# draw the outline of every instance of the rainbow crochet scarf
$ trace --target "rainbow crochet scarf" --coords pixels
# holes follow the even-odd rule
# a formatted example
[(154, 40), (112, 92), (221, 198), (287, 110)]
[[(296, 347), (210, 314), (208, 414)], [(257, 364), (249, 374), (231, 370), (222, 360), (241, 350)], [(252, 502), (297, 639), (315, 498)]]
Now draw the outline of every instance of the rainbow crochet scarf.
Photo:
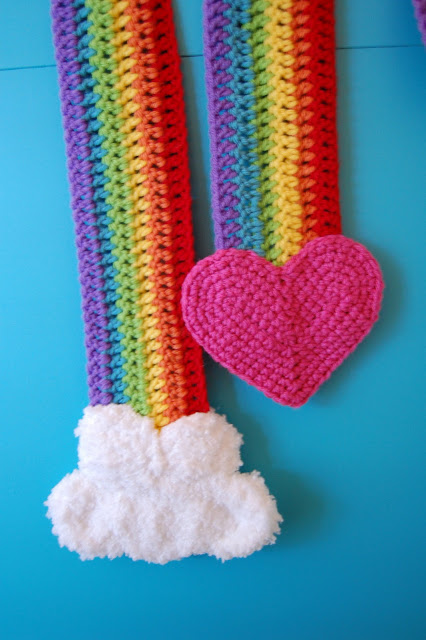
[(333, 0), (204, 0), (204, 36), (211, 150), (212, 212), (218, 253), (196, 265), (184, 283), (183, 298), (184, 319), (194, 338), (221, 364), (278, 402), (294, 407), (302, 406), (371, 329), (379, 314), (383, 285), (379, 266), (366, 248), (340, 235), (336, 122), (336, 92)]
[(336, 87), (334, 49), (334, 25), (331, 1), (235, 0), (212, 0), (205, 3), (204, 31), (212, 163), (212, 213), (215, 223), (216, 245), (218, 249), (231, 247), (252, 250), (278, 265), (283, 264), (313, 238), (341, 231), (338, 192), (338, 170), (335, 113)]
[(194, 260), (191, 220), (191, 208), (184, 109), (180, 70), (171, 12), (164, 6), (155, 9), (155, 24), (150, 20), (138, 20), (138, 13), (153, 11), (154, 2), (111, 2), (107, 0), (78, 0), (54, 3), (54, 23), (77, 241), (86, 335), (89, 395), (92, 404), (128, 403), (140, 414), (153, 417), (157, 426), (164, 426), (184, 415), (209, 410), (200, 349), (191, 338), (183, 323), (179, 306), (181, 285)]
[(187, 140), (181, 74), (170, 0), (53, 0), (53, 21), (83, 302), (90, 404), (75, 433), (79, 436), (79, 467), (56, 485), (46, 503), (60, 544), (78, 552), (82, 558), (127, 556), (160, 563), (194, 554), (207, 553), (223, 559), (244, 556), (275, 540), (281, 518), (260, 474), (239, 474), (241, 438), (235, 429), (209, 408), (200, 349), (184, 325), (181, 309), (181, 284), (194, 263)]

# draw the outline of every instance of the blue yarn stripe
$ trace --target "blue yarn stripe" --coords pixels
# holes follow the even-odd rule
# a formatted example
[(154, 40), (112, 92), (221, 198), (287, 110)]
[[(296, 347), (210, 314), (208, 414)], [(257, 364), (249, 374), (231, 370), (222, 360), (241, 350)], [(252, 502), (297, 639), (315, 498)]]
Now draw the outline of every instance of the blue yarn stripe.
[(241, 228), (236, 234), (242, 240), (240, 248), (254, 251), (261, 256), (265, 255), (263, 247), (264, 240), (260, 204), (260, 170), (258, 162), (255, 113), (255, 93), (252, 48), (249, 42), (250, 34), (249, 30), (243, 28), (251, 19), (250, 9), (252, 0), (223, 0), (230, 7), (223, 13), (231, 23), (223, 28), (230, 36), (224, 41), (231, 49), (226, 56), (231, 64), (228, 70), (233, 79), (226, 85), (233, 91), (229, 98), (235, 105), (230, 111), (236, 119), (229, 126), (235, 130), (235, 135), (229, 138), (237, 147), (229, 153), (235, 159), (232, 167), (238, 175), (231, 180), (238, 186), (233, 195), (240, 201), (235, 208), (239, 214), (237, 221)]
[(129, 402), (129, 397), (124, 393), (127, 386), (123, 379), (126, 373), (123, 367), (126, 361), (122, 354), (123, 350), (122, 342), (124, 335), (120, 330), (121, 322), (118, 317), (122, 310), (118, 305), (120, 297), (117, 293), (118, 284), (116, 280), (117, 271), (114, 266), (115, 258), (112, 252), (115, 246), (111, 239), (113, 233), (108, 226), (113, 222), (109, 214), (111, 207), (107, 202), (110, 192), (104, 187), (110, 180), (104, 175), (108, 166), (102, 161), (107, 152), (101, 146), (105, 137), (97, 133), (103, 124), (98, 117), (102, 111), (95, 107), (101, 96), (93, 91), (96, 83), (92, 76), (95, 67), (88, 62), (95, 51), (89, 47), (93, 36), (87, 32), (92, 23), (87, 18), (89, 11), (84, 5), (84, 0), (76, 0), (74, 5), (78, 11), (76, 18), (76, 34), (78, 38), (78, 42), (81, 82), (78, 88), (84, 93), (84, 99), (82, 104), (86, 109), (85, 117), (88, 123), (87, 129), (90, 136), (89, 146), (92, 151), (88, 159), (92, 164), (92, 185), (94, 193), (93, 197), (96, 207), (96, 213), (101, 249), (101, 264), (104, 270), (105, 292), (110, 347), (107, 353), (110, 359), (109, 366), (111, 370), (110, 379), (112, 386), (109, 391), (113, 396), (113, 402), (120, 404)]

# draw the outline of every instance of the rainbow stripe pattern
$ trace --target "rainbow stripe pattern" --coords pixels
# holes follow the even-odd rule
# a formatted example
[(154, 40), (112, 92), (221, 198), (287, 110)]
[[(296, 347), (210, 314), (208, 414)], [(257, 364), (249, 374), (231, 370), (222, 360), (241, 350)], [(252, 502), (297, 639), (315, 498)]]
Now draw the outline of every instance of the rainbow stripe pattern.
[(204, 0), (204, 37), (212, 166), (211, 171), (212, 208), (217, 249), (236, 248), (252, 250), (277, 265), (282, 265), (301, 250), (310, 239), (341, 232), (339, 206), (336, 116), (335, 37), (334, 31), (333, 0)]
[(128, 403), (142, 415), (152, 417), (159, 428), (183, 416), (209, 410), (200, 347), (194, 342), (183, 323), (180, 306), (181, 284), (194, 263), (187, 142), (181, 73), (170, 0), (58, 0), (53, 0), (53, 20), (74, 219), (75, 223), (85, 328), (90, 404)]

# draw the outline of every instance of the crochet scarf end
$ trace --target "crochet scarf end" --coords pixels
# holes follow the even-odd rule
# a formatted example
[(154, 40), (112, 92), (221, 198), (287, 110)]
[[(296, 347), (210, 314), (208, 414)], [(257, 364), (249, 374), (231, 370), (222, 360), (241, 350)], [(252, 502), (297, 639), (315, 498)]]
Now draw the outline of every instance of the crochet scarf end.
[(66, 475), (52, 491), (45, 504), (60, 545), (78, 553), (83, 560), (98, 557), (114, 558), (125, 555), (133, 559), (161, 564), (193, 555), (208, 554), (224, 561), (236, 557), (245, 557), (267, 545), (274, 543), (282, 521), (275, 502), (258, 472), (239, 473), (242, 436), (221, 416), (212, 411), (185, 416), (161, 429), (155, 428), (152, 418), (140, 416), (128, 405), (87, 406), (75, 434), (79, 437), (79, 468)]

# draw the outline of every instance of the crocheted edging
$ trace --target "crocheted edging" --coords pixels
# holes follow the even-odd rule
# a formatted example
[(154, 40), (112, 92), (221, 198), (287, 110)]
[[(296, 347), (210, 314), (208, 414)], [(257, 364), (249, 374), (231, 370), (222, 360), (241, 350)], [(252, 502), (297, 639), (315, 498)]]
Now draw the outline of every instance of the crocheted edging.
[(182, 302), (185, 322), (195, 338), (215, 360), (277, 402), (293, 407), (298, 407), (304, 404), (368, 333), (378, 318), (384, 285), (379, 265), (365, 247), (343, 236), (333, 235), (313, 240), (282, 267), (277, 267), (253, 252), (234, 249), (222, 250), (199, 262), (187, 277), (184, 284)]

